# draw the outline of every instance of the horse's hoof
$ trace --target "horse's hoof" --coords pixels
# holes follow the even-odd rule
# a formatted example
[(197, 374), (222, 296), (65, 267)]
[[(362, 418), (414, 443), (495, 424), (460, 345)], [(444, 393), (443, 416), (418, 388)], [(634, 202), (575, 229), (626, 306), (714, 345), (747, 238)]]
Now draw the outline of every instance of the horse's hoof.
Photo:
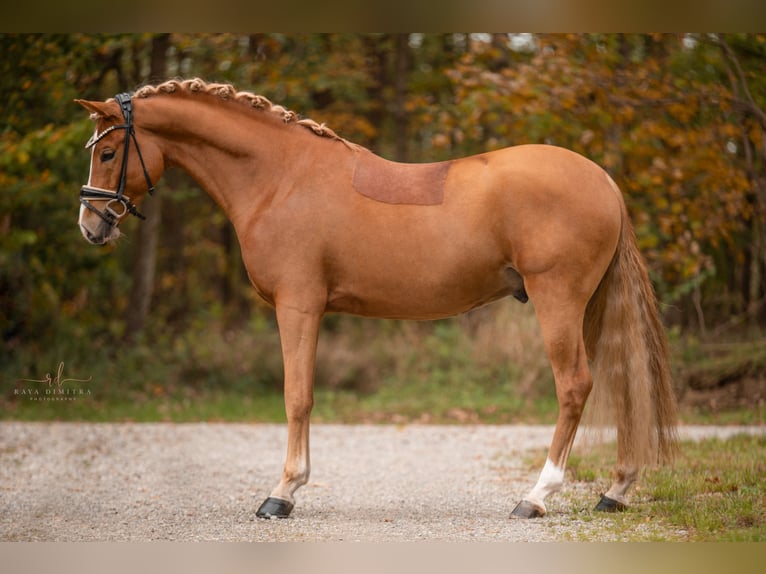
[(546, 510), (537, 505), (523, 499), (513, 510), (510, 516), (512, 518), (522, 518), (526, 519), (543, 517), (546, 513)]
[(269, 496), (262, 504), (256, 512), (256, 516), (260, 518), (270, 519), (271, 518), (287, 518), (290, 514), (294, 506), (294, 504), (286, 500)]
[(602, 495), (600, 500), (598, 504), (596, 505), (595, 510), (605, 512), (621, 512), (627, 510), (627, 505), (621, 502), (606, 496), (607, 495)]

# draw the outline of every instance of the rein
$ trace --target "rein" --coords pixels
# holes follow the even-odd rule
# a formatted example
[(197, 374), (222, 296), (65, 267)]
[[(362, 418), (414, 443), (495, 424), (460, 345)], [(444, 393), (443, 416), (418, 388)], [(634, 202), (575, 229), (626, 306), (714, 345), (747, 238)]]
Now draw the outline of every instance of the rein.
[[(154, 193), (154, 188), (146, 167), (137, 141), (133, 124), (133, 112), (131, 96), (127, 93), (121, 93), (114, 97), (120, 107), (125, 123), (109, 127), (100, 134), (94, 134), (84, 147), (87, 149), (91, 148), (108, 134), (117, 129), (124, 129), (125, 133), (122, 162), (118, 187), (116, 191), (111, 191), (86, 185), (82, 186), (80, 194), (80, 203), (96, 214), (110, 226), (115, 226), (121, 217), (129, 213), (143, 220), (147, 218), (139, 212), (136, 206), (125, 193), (127, 177), (128, 157), (130, 146), (130, 139), (132, 138), (142, 167), (150, 195)], [(108, 200), (103, 211), (99, 210), (90, 203), (91, 200)], [(113, 208), (114, 204), (119, 204), (118, 211)]]

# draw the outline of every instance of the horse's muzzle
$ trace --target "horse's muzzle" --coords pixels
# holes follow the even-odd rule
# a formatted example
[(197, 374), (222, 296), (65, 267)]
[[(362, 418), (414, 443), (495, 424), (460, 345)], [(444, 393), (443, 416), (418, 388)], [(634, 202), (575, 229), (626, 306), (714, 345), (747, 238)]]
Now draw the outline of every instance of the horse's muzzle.
[[(98, 221), (94, 228), (81, 218), (79, 225), (83, 237), (90, 243), (96, 245), (103, 245), (118, 238), (120, 235), (120, 231), (116, 226), (108, 225), (102, 221)], [(94, 220), (91, 217), (91, 222)]]

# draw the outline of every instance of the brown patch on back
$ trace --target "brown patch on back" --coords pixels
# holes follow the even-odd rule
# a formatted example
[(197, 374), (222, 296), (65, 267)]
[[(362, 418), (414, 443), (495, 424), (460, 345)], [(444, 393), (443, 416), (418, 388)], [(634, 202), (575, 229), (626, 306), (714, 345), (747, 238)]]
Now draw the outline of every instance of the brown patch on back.
[(411, 164), (388, 161), (367, 151), (362, 151), (357, 154), (357, 159), (353, 179), (353, 186), (358, 193), (377, 201), (393, 204), (430, 205), (442, 204), (444, 197), (444, 185), (451, 163), (450, 161), (434, 163)]

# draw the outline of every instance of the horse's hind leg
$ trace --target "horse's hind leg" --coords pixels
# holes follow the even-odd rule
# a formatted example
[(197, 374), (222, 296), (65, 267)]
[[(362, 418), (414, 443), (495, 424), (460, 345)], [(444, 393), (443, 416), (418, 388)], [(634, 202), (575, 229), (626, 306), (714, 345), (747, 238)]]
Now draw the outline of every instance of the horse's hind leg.
[(627, 510), (627, 492), (636, 480), (639, 472), (639, 466), (629, 459), (630, 446), (628, 442), (629, 435), (626, 427), (629, 422), (621, 418), (617, 421), (618, 431), (617, 465), (614, 471), (614, 480), (608, 491), (602, 495), (595, 509), (606, 512), (614, 512)]
[(537, 315), (546, 349), (553, 371), (559, 408), (558, 419), (546, 462), (536, 484), (512, 512), (511, 517), (530, 518), (546, 515), (545, 499), (560, 489), (563, 484), (565, 468), (586, 400), (593, 386), (583, 338), (583, 319), (587, 298), (577, 295), (575, 290), (567, 290), (558, 277), (538, 276), (528, 279), (527, 287)]

